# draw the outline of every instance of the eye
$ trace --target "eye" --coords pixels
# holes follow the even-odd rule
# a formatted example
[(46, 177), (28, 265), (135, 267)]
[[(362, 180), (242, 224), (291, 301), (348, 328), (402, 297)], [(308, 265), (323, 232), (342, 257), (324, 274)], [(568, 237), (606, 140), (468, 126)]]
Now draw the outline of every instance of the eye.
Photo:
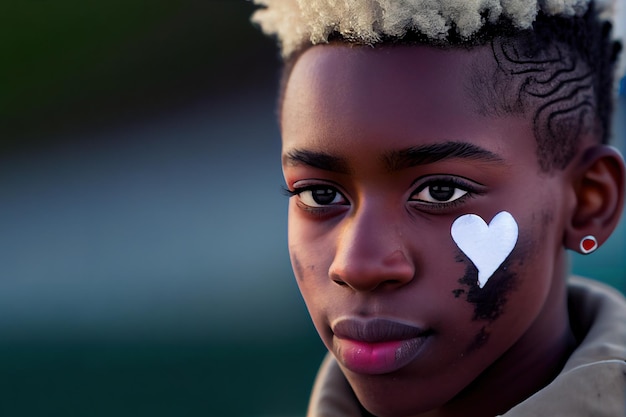
[(451, 203), (467, 195), (469, 191), (462, 186), (451, 180), (438, 180), (427, 183), (422, 186), (411, 196), (411, 200), (434, 204)]
[(318, 208), (335, 205), (348, 205), (349, 203), (345, 197), (337, 190), (335, 188), (324, 185), (320, 185), (318, 186), (309, 186), (295, 189), (294, 191), (289, 191), (290, 196), (297, 195), (300, 200), (300, 202), (306, 206), (313, 208)]

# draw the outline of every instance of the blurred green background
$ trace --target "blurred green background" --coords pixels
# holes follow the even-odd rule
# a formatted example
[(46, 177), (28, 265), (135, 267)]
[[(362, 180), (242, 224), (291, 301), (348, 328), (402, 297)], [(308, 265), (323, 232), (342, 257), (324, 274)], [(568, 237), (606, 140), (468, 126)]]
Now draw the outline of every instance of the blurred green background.
[[(286, 250), (286, 202), (280, 191), (279, 138), (274, 114), (278, 67), (277, 50), (247, 21), (254, 7), (245, 1), (82, 0), (5, 0), (0, 5), (0, 376), (1, 416), (303, 416), (315, 371), (324, 351), (311, 325), (293, 279)], [(624, 221), (617, 234), (593, 257), (572, 256), (574, 269), (625, 290)], [(626, 106), (621, 96), (615, 143), (623, 149)]]

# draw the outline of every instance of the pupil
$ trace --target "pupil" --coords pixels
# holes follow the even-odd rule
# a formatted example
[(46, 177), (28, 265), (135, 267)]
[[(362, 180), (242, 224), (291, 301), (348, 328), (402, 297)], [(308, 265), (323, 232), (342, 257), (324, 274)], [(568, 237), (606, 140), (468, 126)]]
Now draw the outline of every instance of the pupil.
[(318, 204), (323, 205), (329, 204), (333, 202), (336, 196), (336, 191), (329, 189), (317, 189), (312, 191), (312, 197), (314, 201)]
[(439, 201), (446, 201), (450, 199), (454, 194), (455, 187), (443, 185), (431, 185), (429, 191), (432, 198)]

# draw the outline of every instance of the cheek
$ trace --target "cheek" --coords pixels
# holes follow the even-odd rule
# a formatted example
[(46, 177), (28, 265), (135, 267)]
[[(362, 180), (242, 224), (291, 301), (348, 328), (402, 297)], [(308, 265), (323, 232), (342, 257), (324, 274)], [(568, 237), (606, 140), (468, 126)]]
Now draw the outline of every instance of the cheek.
[(306, 240), (302, 235), (302, 228), (300, 223), (293, 214), (294, 206), (293, 198), (292, 200), (291, 198), (289, 207), (288, 226), (288, 246), (290, 258), (295, 277), (299, 282), (305, 278), (306, 266), (302, 263), (305, 261), (310, 261), (310, 256), (308, 254), (308, 247), (306, 244)]
[[(457, 261), (465, 264), (465, 273), (458, 281), (459, 286), (451, 292), (454, 297), (471, 305), (473, 310), (472, 321), (480, 326), (468, 348), (469, 352), (484, 346), (494, 334), (507, 335), (504, 339), (515, 338), (523, 333), (528, 326), (540, 312), (551, 286), (551, 275), (543, 260), (542, 255), (537, 249), (538, 244), (532, 237), (534, 233), (521, 233), (518, 243), (507, 259), (496, 271), (483, 288), (478, 287), (478, 270), (462, 253), (457, 256)], [(502, 339), (500, 342), (508, 343)]]
[(327, 269), (322, 266), (323, 261), (318, 259), (319, 255), (312, 255), (316, 252), (306, 245), (290, 243), (289, 248), (291, 262), (298, 287), (311, 319), (322, 341), (330, 351), (332, 348), (332, 336), (329, 332), (328, 325), (327, 312), (332, 309), (331, 304), (333, 303), (332, 292), (327, 286), (335, 285), (328, 277)]
[(288, 225), (288, 246), (292, 267), (299, 284), (302, 282), (323, 279), (328, 277), (328, 269), (334, 256), (333, 248), (334, 246), (333, 236), (326, 229), (315, 222), (303, 218), (297, 212), (298, 208), (295, 205), (295, 199), (291, 199), (289, 208)]
[(312, 238), (307, 238), (307, 235), (297, 228), (293, 228), (290, 226), (288, 239), (289, 243), (289, 250), (290, 258), (294, 274), (298, 281), (298, 283), (320, 279), (320, 274), (327, 277), (328, 267), (332, 258), (332, 254), (328, 249), (328, 245), (319, 244), (319, 240)]
[[(464, 299), (474, 307), (474, 320), (493, 322), (501, 316), (506, 309), (507, 302), (514, 292), (519, 292), (523, 297), (534, 292), (532, 287), (541, 292), (541, 287), (548, 288), (551, 277), (551, 270), (544, 260), (551, 255), (546, 246), (546, 238), (543, 232), (549, 229), (549, 224), (554, 220), (545, 211), (540, 213), (532, 213), (522, 220), (514, 229), (516, 237), (510, 252), (487, 280), (481, 288), (479, 284), (479, 269), (471, 260), (478, 260), (483, 265), (488, 265), (493, 251), (489, 248), (482, 248), (477, 252), (471, 247), (466, 249), (459, 245), (462, 251), (458, 251), (456, 261), (465, 264), (465, 274), (457, 281), (461, 286), (452, 291), (454, 297)], [(495, 256), (499, 256), (498, 251), (494, 250)], [(520, 283), (524, 283), (520, 292)], [(516, 221), (509, 215), (515, 225)], [(503, 229), (502, 233), (509, 231)], [(499, 257), (496, 262), (501, 262)]]
[(329, 292), (328, 286), (335, 285), (329, 277), (328, 270), (333, 255), (329, 248), (329, 245), (321, 244), (321, 239), (314, 236), (309, 236), (302, 227), (294, 227), (290, 224), (288, 240), (289, 240), (289, 253), (292, 267), (296, 281), (302, 296), (313, 318), (315, 315), (315, 311), (320, 309), (320, 306), (325, 303), (323, 295)]
[(292, 267), (295, 276), (298, 281), (302, 280), (304, 276), (304, 268), (300, 260), (298, 255), (290, 250), (290, 255)]
[(511, 264), (515, 262), (515, 257), (509, 257), (493, 275), (484, 287), (480, 288), (478, 284), (478, 271), (474, 265), (469, 261), (465, 262), (466, 268), (464, 276), (457, 281), (463, 287), (453, 290), (453, 295), (458, 298), (464, 297), (466, 301), (472, 305), (474, 310), (473, 320), (479, 320), (494, 321), (503, 313), (509, 296), (517, 287), (518, 276), (514, 269), (511, 268)]

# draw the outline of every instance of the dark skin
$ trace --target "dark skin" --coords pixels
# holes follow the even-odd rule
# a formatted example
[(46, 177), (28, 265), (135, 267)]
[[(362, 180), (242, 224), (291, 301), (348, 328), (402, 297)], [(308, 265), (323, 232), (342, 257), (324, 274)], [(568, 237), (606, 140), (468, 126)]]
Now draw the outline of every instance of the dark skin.
[[(289, 248), (298, 284), (314, 324), (327, 348), (331, 351), (363, 406), (375, 416), (490, 416), (504, 412), (548, 383), (559, 371), (575, 344), (567, 314), (565, 281), (568, 274), (566, 248), (575, 249), (583, 235), (594, 234), (603, 243), (617, 223), (623, 203), (624, 169), (621, 157), (613, 149), (595, 144), (595, 137), (582, 137), (580, 151), (567, 168), (549, 173), (542, 172), (537, 159), (532, 117), (523, 115), (501, 117), (480, 115), (467, 86), (472, 74), (469, 69), (496, 64), (488, 46), (466, 50), (439, 50), (421, 45), (378, 48), (323, 45), (311, 48), (298, 59), (286, 87), (282, 112), (283, 169), (287, 186), (294, 194), (289, 206)], [(475, 213), (488, 222), (500, 211), (510, 212), (520, 227), (516, 247), (482, 290), (477, 287), (473, 263), (462, 254), (450, 236), (451, 223), (461, 215)], [(368, 326), (380, 318), (421, 330), (408, 357), (387, 360), (387, 345), (351, 340), (338, 324), (343, 321)]]

